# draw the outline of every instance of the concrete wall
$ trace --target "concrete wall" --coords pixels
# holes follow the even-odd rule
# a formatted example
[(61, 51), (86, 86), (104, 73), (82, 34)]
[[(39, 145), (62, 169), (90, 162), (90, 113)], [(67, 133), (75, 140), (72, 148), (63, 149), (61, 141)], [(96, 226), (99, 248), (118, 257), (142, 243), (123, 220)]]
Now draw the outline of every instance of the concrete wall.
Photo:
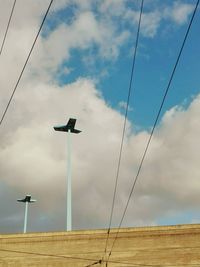
[[(97, 230), (93, 231), (77, 231), (67, 232), (45, 233), (16, 234), (14, 235), (0, 235), (0, 267), (13, 266), (29, 266), (33, 267), (44, 266), (82, 267), (91, 266), (106, 266), (106, 263), (99, 264), (95, 263), (103, 257), (105, 248), (106, 234), (106, 230)], [(158, 227), (136, 228), (127, 228), (121, 229), (110, 258), (109, 267), (118, 266), (126, 267), (130, 266), (137, 267), (155, 266), (160, 267), (164, 266), (169, 267), (184, 267), (188, 266), (193, 267), (200, 267), (200, 225), (183, 225), (179, 226)], [(117, 231), (112, 229), (108, 245), (108, 251), (112, 244)]]

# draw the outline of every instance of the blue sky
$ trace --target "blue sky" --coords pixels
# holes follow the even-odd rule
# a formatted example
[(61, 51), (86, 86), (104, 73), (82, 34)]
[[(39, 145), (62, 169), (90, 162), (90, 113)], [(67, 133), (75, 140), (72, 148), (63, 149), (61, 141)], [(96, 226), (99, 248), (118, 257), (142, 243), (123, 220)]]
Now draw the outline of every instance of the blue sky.
[[(153, 123), (164, 92), (165, 90), (186, 31), (191, 13), (186, 22), (180, 25), (175, 25), (174, 22), (164, 21), (161, 22), (155, 36), (146, 36), (140, 35), (139, 46), (137, 54), (136, 65), (132, 90), (133, 91), (130, 103), (131, 109), (129, 113), (129, 119), (140, 128), (148, 129)], [(124, 109), (119, 107), (119, 103), (122, 101), (126, 102), (131, 70), (133, 49), (135, 42), (135, 33), (137, 25), (130, 25), (130, 23), (124, 23), (114, 17), (114, 23), (118, 24), (118, 30), (128, 29), (131, 35), (128, 41), (124, 43), (120, 50), (118, 57), (112, 60), (103, 58), (98, 56), (98, 48), (95, 44), (88, 49), (78, 50), (80, 49), (72, 49), (70, 59), (65, 62), (60, 66), (59, 71), (66, 67), (71, 69), (70, 73), (60, 75), (58, 70), (57, 77), (60, 84), (66, 84), (74, 81), (79, 77), (88, 77), (98, 80), (97, 87), (105, 99), (113, 108), (118, 109), (123, 113)], [(163, 111), (164, 112), (176, 105), (187, 106), (199, 91), (198, 87), (200, 80), (198, 73), (200, 62), (198, 59), (199, 49), (199, 16), (197, 15), (194, 22), (185, 47), (166, 102)], [(70, 23), (73, 20), (76, 9), (75, 5), (72, 5), (57, 13), (52, 22), (50, 17), (47, 26), (53, 29), (59, 21), (66, 20)], [(144, 4), (144, 13), (148, 10), (152, 11), (152, 6)], [(175, 1), (165, 1), (165, 5), (173, 5)], [(190, 5), (195, 4), (195, 1), (183, 1)], [(157, 1), (158, 5), (161, 9), (164, 3)], [(94, 8), (95, 16), (100, 15)], [(132, 5), (128, 3), (129, 8)]]
[[(140, 5), (140, 1), (112, 0), (61, 0), (54, 3), (41, 35), (38, 40), (3, 125), (0, 135), (1, 140), (0, 151), (0, 182), (2, 186), (0, 208), (0, 231), (5, 232), (20, 231), (23, 214), (22, 208), (14, 201), (28, 193), (39, 201), (32, 207), (30, 231), (62, 230), (65, 224), (65, 200), (66, 160), (67, 152), (65, 135), (59, 135), (53, 131), (53, 126), (65, 123), (69, 117), (77, 117), (77, 128), (84, 130), (81, 134), (72, 138), (73, 148), (72, 160), (73, 164), (73, 209), (74, 229), (95, 228), (107, 228), (114, 183), (124, 118), (124, 107), (127, 97)], [(132, 200), (125, 219), (124, 226), (133, 226), (198, 222), (200, 194), (199, 145), (200, 79), (199, 73), (200, 37), (199, 32), (200, 18), (198, 10), (175, 75), (161, 117), (162, 122), (156, 130)], [(125, 139), (113, 222), (112, 226), (117, 226), (122, 213), (147, 140), (178, 53), (196, 1), (178, 1), (145, 0), (141, 31), (136, 61), (133, 88), (129, 109), (127, 126), (128, 130)], [(0, 82), (1, 86), (0, 111), (2, 112), (23, 65), (49, 1), (29, 0), (19, 2), (16, 7), (0, 63)], [(5, 28), (11, 4), (7, 1), (0, 10), (0, 17)]]

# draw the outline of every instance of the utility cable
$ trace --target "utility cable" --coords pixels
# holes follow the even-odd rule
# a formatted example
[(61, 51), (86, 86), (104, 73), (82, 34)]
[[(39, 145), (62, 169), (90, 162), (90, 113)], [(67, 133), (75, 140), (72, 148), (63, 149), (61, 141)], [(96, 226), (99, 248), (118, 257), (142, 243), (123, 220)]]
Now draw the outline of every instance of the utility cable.
[(21, 79), (28, 62), (30, 58), (32, 52), (37, 40), (39, 35), (41, 31), (47, 16), (49, 12), (51, 6), (53, 2), (53, 0), (51, 0), (47, 9), (44, 17), (41, 24), (36, 36), (33, 43), (26, 60), (21, 72), (14, 88), (7, 105), (0, 121), (0, 127), (4, 119), (10, 105), (17, 88)]
[[(92, 261), (93, 263), (89, 265), (88, 265), (84, 267), (89, 267), (94, 265), (101, 264), (103, 262), (102, 260), (98, 260), (90, 258), (77, 257), (73, 256), (58, 255), (54, 254), (39, 253), (35, 252), (31, 252), (18, 250), (4, 249), (0, 248), (0, 251), (7, 252), (17, 253), (20, 254), (24, 254), (37, 256), (48, 257), (59, 258), (75, 260), (84, 261)], [(134, 267), (140, 266), (140, 265), (132, 263), (120, 261), (110, 260), (109, 262), (111, 263), (122, 264), (124, 265), (125, 264), (129, 266), (131, 266), (135, 265)], [(147, 265), (149, 266), (151, 267), (151, 265)], [(155, 267), (159, 267), (161, 266), (157, 266)]]
[[(104, 261), (100, 260), (97, 260), (89, 258), (78, 257), (72, 256), (59, 255), (53, 254), (39, 253), (35, 252), (31, 252), (18, 250), (4, 249), (0, 248), (0, 251), (7, 252), (17, 253), (20, 254), (24, 254), (37, 256), (48, 257), (60, 258), (67, 259), (83, 261), (90, 261), (95, 262), (91, 264), (84, 267), (89, 267), (95, 265), (100, 264)], [(129, 266), (133, 266), (134, 265), (134, 267), (141, 266), (141, 265), (146, 267), (146, 266), (150, 267), (155, 266), (153, 265), (135, 264), (134, 263), (119, 261), (111, 260), (108, 262), (112, 263), (121, 264), (125, 265), (125, 264)], [(155, 265), (157, 267), (162, 267), (159, 265)]]
[(49, 257), (62, 258), (67, 259), (88, 261), (93, 261), (94, 263), (95, 259), (87, 258), (86, 258), (71, 256), (60, 255), (52, 254), (41, 253), (33, 252), (15, 250), (5, 249), (0, 248), (0, 251), (9, 252), (17, 253), (22, 254), (33, 255), (38, 256)]
[(89, 265), (85, 266), (86, 267), (90, 267), (95, 265), (103, 263), (102, 262), (102, 260), (97, 260), (99, 261), (96, 261), (93, 263)]
[(8, 31), (12, 17), (14, 10), (16, 2), (16, 0), (14, 0), (11, 12), (10, 14), (8, 23), (6, 29), (3, 39), (2, 44), (0, 50), (0, 56), (2, 53), (3, 49), (6, 39)]
[(167, 96), (172, 82), (173, 78), (182, 54), (183, 49), (185, 45), (188, 35), (194, 19), (199, 3), (200, 0), (197, 0), (192, 16), (185, 35), (177, 58), (174, 66), (166, 89), (160, 106), (158, 112), (152, 129), (142, 157), (137, 173), (134, 179), (133, 185), (130, 192), (121, 220), (117, 230), (117, 232), (112, 245), (108, 258), (109, 259), (111, 255), (113, 248), (117, 238), (128, 207), (130, 200), (134, 190), (140, 173), (150, 144), (155, 130), (157, 124)]
[[(5, 252), (10, 252), (14, 253), (32, 255), (37, 256), (48, 257), (59, 258), (83, 261), (95, 261), (95, 263), (92, 264), (94, 265), (88, 265), (84, 267), (87, 267), (92, 266), (99, 263), (100, 265), (102, 262), (102, 260), (97, 260), (89, 258), (78, 257), (72, 256), (58, 255), (54, 254), (50, 254), (42, 253), (32, 252), (17, 250), (6, 249), (0, 248), (0, 251)], [(172, 267), (175, 265), (165, 264), (158, 264), (160, 265), (155, 264), (151, 264), (135, 263), (128, 262), (124, 261), (110, 260), (107, 262), (112, 263), (119, 264), (135, 267)], [(200, 266), (197, 262), (196, 264), (184, 264), (176, 265), (181, 267), (186, 266)], [(103, 261), (106, 262), (108, 261)]]
[(111, 227), (114, 209), (115, 202), (117, 189), (119, 177), (120, 168), (124, 142), (125, 133), (127, 121), (128, 111), (129, 104), (132, 90), (132, 87), (134, 75), (135, 66), (137, 51), (139, 39), (141, 25), (141, 21), (143, 10), (144, 0), (141, 0), (140, 14), (138, 24), (137, 32), (136, 36), (135, 47), (132, 62), (132, 66), (131, 70), (129, 86), (128, 90), (128, 94), (126, 103), (126, 107), (124, 119), (123, 129), (121, 142), (120, 147), (119, 156), (118, 160), (116, 176), (114, 190), (112, 202), (111, 212), (110, 215), (109, 224), (106, 242), (105, 247), (105, 255), (106, 257), (108, 242), (109, 236)]

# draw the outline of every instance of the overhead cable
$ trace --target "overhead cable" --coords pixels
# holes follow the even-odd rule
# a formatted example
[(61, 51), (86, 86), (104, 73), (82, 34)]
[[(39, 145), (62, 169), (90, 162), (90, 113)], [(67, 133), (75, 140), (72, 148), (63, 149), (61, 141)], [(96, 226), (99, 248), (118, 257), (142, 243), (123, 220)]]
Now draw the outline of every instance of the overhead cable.
[(111, 212), (110, 215), (109, 224), (106, 242), (105, 249), (105, 256), (107, 252), (108, 241), (111, 227), (113, 215), (114, 208), (116, 197), (117, 188), (118, 184), (121, 161), (123, 149), (124, 141), (125, 134), (127, 121), (128, 111), (132, 89), (134, 74), (136, 59), (137, 52), (139, 39), (141, 24), (142, 13), (143, 11), (144, 0), (141, 0), (141, 3), (140, 12), (138, 24), (136, 37), (135, 46), (132, 62), (132, 66), (131, 70), (130, 79), (128, 90), (125, 113), (124, 120), (122, 135), (122, 137), (120, 147), (119, 156), (118, 160), (116, 176), (114, 190), (112, 202)]
[(147, 143), (137, 172), (136, 176), (135, 176), (133, 184), (129, 194), (127, 202), (120, 222), (118, 227), (117, 232), (112, 245), (108, 258), (108, 260), (112, 252), (114, 245), (116, 241), (126, 213), (130, 200), (135, 188), (137, 181), (143, 165), (147, 152), (153, 136), (156, 126), (160, 117), (161, 112), (163, 108), (164, 104), (170, 88), (174, 75), (181, 57), (182, 53), (184, 47), (190, 30), (195, 16), (196, 12), (198, 8), (199, 2), (200, 0), (197, 0), (196, 4), (194, 9), (185, 35), (179, 52), (170, 76), (169, 82), (168, 83), (158, 111), (157, 115)]
[[(90, 258), (81, 257), (73, 256), (52, 254), (42, 253), (26, 251), (16, 250), (6, 249), (0, 248), (0, 251), (5, 252), (9, 252), (23, 254), (38, 256), (47, 257), (57, 258), (61, 258), (70, 260), (87, 261), (92, 261), (93, 263), (89, 265), (88, 265), (84, 267), (89, 267), (95, 265), (103, 263), (103, 261), (102, 260), (98, 260)], [(132, 263), (120, 261), (111, 260), (108, 262), (113, 263), (120, 264), (124, 265), (125, 264), (129, 266), (135, 265), (134, 267), (140, 266), (140, 265)], [(161, 266), (157, 266), (155, 267), (159, 267)], [(150, 267), (152, 266), (150, 265), (149, 265)]]
[(71, 256), (66, 255), (68, 256), (63, 255), (51, 254), (42, 253), (26, 251), (17, 250), (5, 249), (0, 248), (0, 251), (9, 252), (17, 253), (22, 254), (33, 255), (47, 257), (51, 257), (60, 258), (76, 260), (87, 261), (93, 261), (94, 263), (95, 259), (79, 257)]
[(39, 35), (41, 31), (47, 16), (49, 12), (51, 6), (53, 2), (53, 0), (51, 0), (45, 14), (39, 29), (33, 43), (28, 55), (21, 72), (14, 88), (11, 95), (6, 107), (1, 118), (0, 123), (0, 127), (4, 119), (10, 105), (17, 88), (21, 79), (28, 62), (30, 58), (32, 52), (37, 40)]
[(8, 31), (12, 17), (14, 10), (16, 2), (16, 0), (14, 0), (13, 4), (9, 18), (6, 29), (3, 39), (0, 50), (0, 56), (2, 53), (3, 49), (6, 39)]
[(102, 262), (102, 260), (97, 260), (99, 261), (96, 261), (93, 263), (86, 266), (84, 267), (89, 267), (99, 264), (103, 263)]
[[(32, 255), (37, 256), (48, 257), (57, 258), (61, 258), (70, 260), (87, 261), (92, 261), (94, 262), (93, 265), (95, 264), (99, 263), (100, 264), (107, 261), (96, 260), (91, 258), (80, 257), (74, 256), (51, 254), (34, 252), (17, 250), (6, 249), (0, 248), (0, 251), (4, 252), (8, 252), (22, 254)], [(151, 264), (135, 263), (126, 261), (116, 260), (110, 260), (107, 262), (112, 263), (119, 264), (135, 267), (172, 267), (175, 265), (165, 264)], [(187, 266), (199, 266), (199, 264), (198, 263), (194, 264), (186, 264), (182, 263), (184, 264), (177, 264), (177, 266), (182, 266), (180, 267)], [(92, 265), (89, 265), (86, 267), (92, 266)]]

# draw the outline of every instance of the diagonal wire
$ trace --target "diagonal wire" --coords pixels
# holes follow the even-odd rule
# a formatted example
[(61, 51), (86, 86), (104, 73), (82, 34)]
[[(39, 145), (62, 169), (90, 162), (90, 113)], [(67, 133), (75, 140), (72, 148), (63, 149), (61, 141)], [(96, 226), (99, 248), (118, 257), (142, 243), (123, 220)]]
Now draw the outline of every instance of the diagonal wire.
[(72, 256), (58, 255), (54, 254), (50, 254), (34, 252), (25, 251), (17, 250), (6, 249), (0, 248), (0, 251), (6, 252), (10, 252), (22, 254), (32, 255), (46, 257), (51, 257), (60, 258), (76, 260), (87, 261), (95, 261), (95, 259), (87, 258), (78, 257)]
[[(26, 251), (16, 250), (6, 249), (0, 248), (0, 251), (5, 252), (10, 252), (20, 254), (32, 255), (37, 256), (45, 257), (60, 258), (71, 260), (86, 261), (90, 261), (95, 262), (86, 266), (84, 267), (88, 267), (103, 263), (103, 261), (101, 260), (97, 260), (95, 261), (95, 259), (82, 257), (63, 255), (54, 254), (50, 254), (34, 252)], [(110, 263), (120, 264), (125, 265), (125, 264), (129, 266), (133, 266), (134, 264), (134, 267), (141, 266), (140, 264), (136, 264), (129, 262), (127, 262), (111, 260)], [(141, 265), (143, 266), (149, 266), (151, 267), (152, 265)], [(162, 267), (159, 265), (155, 266), (158, 267)]]
[(53, 2), (53, 0), (51, 0), (45, 14), (40, 26), (40, 27), (35, 38), (31, 48), (28, 55), (21, 72), (14, 88), (11, 95), (6, 107), (2, 115), (0, 122), (0, 127), (4, 119), (10, 105), (17, 88), (21, 79), (28, 62), (30, 58), (32, 52), (37, 40), (39, 35), (41, 31), (47, 16), (49, 12), (51, 6)]
[(134, 75), (135, 66), (137, 51), (139, 39), (141, 25), (141, 21), (144, 3), (144, 0), (141, 0), (140, 14), (139, 17), (137, 32), (136, 36), (135, 47), (133, 56), (131, 72), (127, 98), (125, 114), (124, 118), (124, 122), (122, 136), (120, 147), (118, 162), (114, 190), (112, 204), (111, 211), (110, 215), (109, 224), (106, 242), (105, 247), (105, 256), (107, 252), (108, 241), (111, 227), (111, 226), (113, 215), (115, 202), (117, 189), (121, 162), (122, 155), (124, 142), (125, 133), (127, 121), (128, 110), (131, 94)]
[(168, 84), (166, 89), (160, 106), (158, 112), (152, 129), (146, 146), (140, 163), (137, 173), (134, 179), (133, 185), (130, 192), (124, 211), (119, 225), (117, 231), (116, 235), (113, 242), (108, 258), (109, 259), (111, 255), (113, 248), (117, 238), (128, 207), (130, 200), (135, 188), (138, 178), (140, 173), (150, 144), (155, 130), (157, 124), (162, 110), (164, 104), (170, 88), (173, 78), (182, 54), (183, 49), (185, 45), (188, 35), (194, 19), (199, 3), (200, 0), (197, 0), (192, 16), (185, 35), (179, 52), (169, 80)]
[[(32, 255), (37, 256), (45, 257), (60, 258), (72, 260), (85, 261), (95, 261), (95, 259), (88, 258), (82, 257), (60, 255), (54, 254), (50, 254), (34, 252), (17, 250), (6, 249), (0, 248), (0, 251), (5, 252), (10, 252), (20, 254)], [(109, 260), (108, 262), (111, 263), (119, 264), (124, 265), (135, 267), (172, 267), (175, 265), (165, 264), (153, 264), (133, 263), (127, 261), (127, 262), (119, 260)], [(190, 264), (186, 264), (182, 263), (184, 264), (178, 264), (176, 265), (181, 267), (185, 266), (200, 266), (198, 263)], [(92, 264), (94, 265), (98, 263), (101, 264), (102, 262), (106, 262), (108, 261), (105, 261), (99, 260)], [(84, 267), (89, 267), (93, 265), (91, 265), (88, 265)]]
[(14, 0), (11, 12), (10, 14), (8, 23), (6, 29), (3, 40), (0, 50), (0, 56), (2, 53), (3, 49), (6, 39), (8, 31), (12, 17), (14, 10), (16, 2), (16, 0)]
[(103, 263), (102, 262), (102, 260), (99, 260), (95, 262), (84, 267), (90, 267), (95, 265)]
[[(5, 252), (10, 252), (20, 254), (32, 255), (37, 256), (46, 257), (59, 258), (83, 261), (92, 261), (93, 263), (89, 265), (88, 265), (84, 267), (89, 267), (97, 264), (101, 264), (103, 262), (100, 258), (100, 260), (97, 260), (93, 258), (89, 258), (74, 256), (65, 255), (51, 254), (43, 253), (33, 252), (27, 251), (15, 250), (0, 248), (0, 251)], [(137, 267), (138, 265), (137, 263), (136, 265), (133, 263), (132, 263), (120, 261), (111, 260), (110, 263), (124, 264), (128, 265), (132, 265), (134, 264)]]

